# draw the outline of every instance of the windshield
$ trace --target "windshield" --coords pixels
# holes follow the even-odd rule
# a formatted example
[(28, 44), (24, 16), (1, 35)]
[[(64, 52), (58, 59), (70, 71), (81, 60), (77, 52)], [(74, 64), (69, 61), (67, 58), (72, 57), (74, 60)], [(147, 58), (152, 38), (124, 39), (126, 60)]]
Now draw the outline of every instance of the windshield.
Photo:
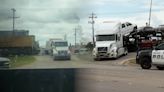
[(96, 37), (96, 41), (115, 41), (116, 39), (115, 35), (97, 35)]
[(66, 42), (55, 42), (52, 44), (56, 47), (63, 47), (68, 46), (68, 43)]
[[(158, 58), (153, 61), (153, 54), (141, 53), (143, 48), (141, 47), (151, 47), (156, 46), (160, 43), (164, 42), (164, 0), (0, 0), (0, 92), (164, 92), (164, 71), (159, 71), (156, 69), (164, 69), (164, 49), (160, 52), (154, 50), (157, 57), (162, 58), (158, 60)], [(142, 68), (149, 68), (153, 66), (149, 71), (143, 71)], [(126, 26), (122, 29), (122, 24), (127, 24), (132, 26)], [(70, 91), (71, 87), (75, 88)], [(161, 31), (161, 35), (157, 33)], [(157, 62), (155, 65), (152, 63)], [(157, 25), (163, 25), (160, 27)], [(141, 30), (140, 27), (144, 27)]]

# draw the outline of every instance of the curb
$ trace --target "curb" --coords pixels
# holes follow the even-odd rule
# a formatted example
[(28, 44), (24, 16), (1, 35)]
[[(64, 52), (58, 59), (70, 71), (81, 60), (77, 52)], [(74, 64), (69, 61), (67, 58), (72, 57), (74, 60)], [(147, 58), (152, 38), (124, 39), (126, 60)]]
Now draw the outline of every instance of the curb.
[(136, 58), (131, 58), (124, 60), (120, 62), (117, 63), (120, 65), (129, 65), (130, 64), (130, 60), (134, 60)]

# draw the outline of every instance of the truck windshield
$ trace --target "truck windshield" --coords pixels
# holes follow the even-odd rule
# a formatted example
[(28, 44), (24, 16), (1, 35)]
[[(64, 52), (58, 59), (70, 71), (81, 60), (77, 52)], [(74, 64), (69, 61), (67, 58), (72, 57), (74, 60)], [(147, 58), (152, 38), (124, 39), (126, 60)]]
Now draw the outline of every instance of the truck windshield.
[(68, 43), (66, 42), (54, 42), (54, 44), (53, 45), (57, 47), (61, 47), (68, 46)]
[(97, 35), (96, 37), (96, 41), (114, 41), (116, 38), (114, 34), (112, 35)]

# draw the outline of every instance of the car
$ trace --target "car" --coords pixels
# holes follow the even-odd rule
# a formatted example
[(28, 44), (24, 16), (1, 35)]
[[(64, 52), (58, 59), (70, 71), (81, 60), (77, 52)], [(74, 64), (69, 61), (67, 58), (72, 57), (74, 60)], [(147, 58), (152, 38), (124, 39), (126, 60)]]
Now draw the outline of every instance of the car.
[(9, 65), (10, 59), (2, 57), (0, 57), (0, 68), (9, 68)]
[(162, 43), (158, 45), (151, 50), (152, 49), (146, 50), (142, 50), (138, 52), (138, 54), (137, 58), (138, 62), (142, 68), (143, 69), (149, 69), (153, 66), (152, 65), (156, 66), (159, 70), (164, 70), (164, 43)]

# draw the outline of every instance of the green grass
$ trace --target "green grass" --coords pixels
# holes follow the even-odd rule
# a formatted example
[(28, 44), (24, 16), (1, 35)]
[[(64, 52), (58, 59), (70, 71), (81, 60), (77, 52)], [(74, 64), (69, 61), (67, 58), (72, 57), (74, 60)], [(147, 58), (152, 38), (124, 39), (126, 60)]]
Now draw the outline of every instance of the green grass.
[(9, 57), (11, 61), (10, 62), (10, 67), (13, 68), (19, 67), (25, 65), (32, 63), (36, 60), (34, 56), (11, 56), (13, 57)]

